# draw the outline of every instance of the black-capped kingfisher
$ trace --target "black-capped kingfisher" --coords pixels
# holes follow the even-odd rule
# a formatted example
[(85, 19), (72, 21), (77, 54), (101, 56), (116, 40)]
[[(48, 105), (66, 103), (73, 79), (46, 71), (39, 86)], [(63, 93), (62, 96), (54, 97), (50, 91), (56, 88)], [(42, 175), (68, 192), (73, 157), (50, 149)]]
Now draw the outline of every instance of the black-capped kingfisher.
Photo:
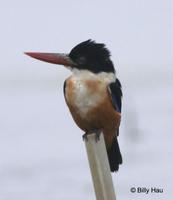
[(122, 92), (120, 82), (116, 76), (116, 71), (115, 71), (113, 63), (110, 58), (110, 53), (103, 43), (97, 43), (91, 40), (87, 40), (79, 44), (73, 48), (69, 54), (53, 53), (26, 52), (26, 54), (34, 58), (50, 63), (63, 65), (67, 68), (71, 70), (72, 75), (64, 81), (64, 92), (65, 100), (73, 118), (77, 125), (81, 129), (86, 133), (84, 135), (86, 139), (88, 133), (89, 134), (95, 132), (96, 134), (96, 140), (99, 139), (99, 133), (103, 132), (104, 137), (111, 171), (113, 172), (119, 170), (119, 164), (122, 164), (122, 158), (118, 143), (117, 137), (119, 134), (119, 129), (121, 118)]

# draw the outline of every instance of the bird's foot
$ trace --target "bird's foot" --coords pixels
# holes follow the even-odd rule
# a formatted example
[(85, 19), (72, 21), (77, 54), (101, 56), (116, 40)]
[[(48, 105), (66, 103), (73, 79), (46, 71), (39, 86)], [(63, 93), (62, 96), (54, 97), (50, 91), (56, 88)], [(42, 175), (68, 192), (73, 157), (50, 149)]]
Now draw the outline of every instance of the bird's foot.
[(100, 130), (95, 130), (94, 134), (95, 132), (95, 140), (97, 143), (100, 139), (101, 130), (100, 132)]
[(88, 136), (87, 138), (88, 134), (86, 131), (86, 133), (82, 135), (83, 141), (88, 141)]
[(86, 137), (90, 134), (93, 134), (94, 132), (95, 136), (95, 140), (97, 143), (100, 139), (100, 137), (101, 131), (97, 129), (98, 130), (94, 130), (86, 132), (83, 136), (82, 136), (84, 141), (88, 141), (88, 137)]

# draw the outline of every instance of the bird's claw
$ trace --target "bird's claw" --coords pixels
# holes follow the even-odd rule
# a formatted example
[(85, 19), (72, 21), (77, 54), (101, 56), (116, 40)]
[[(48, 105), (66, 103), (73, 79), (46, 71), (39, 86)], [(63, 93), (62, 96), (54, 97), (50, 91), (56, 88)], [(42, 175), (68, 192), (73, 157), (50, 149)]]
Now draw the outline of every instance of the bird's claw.
[(83, 134), (82, 139), (83, 137), (83, 141), (88, 141), (88, 136), (87, 138), (88, 133), (84, 133), (86, 134)]
[(95, 140), (97, 143), (100, 139), (100, 136), (101, 132), (99, 131), (95, 131)]
[(100, 137), (101, 131), (97, 130), (93, 131), (91, 133), (89, 132), (87, 132), (82, 136), (83, 140), (84, 141), (88, 141), (88, 134), (94, 133), (95, 135), (95, 140), (97, 143), (100, 139)]

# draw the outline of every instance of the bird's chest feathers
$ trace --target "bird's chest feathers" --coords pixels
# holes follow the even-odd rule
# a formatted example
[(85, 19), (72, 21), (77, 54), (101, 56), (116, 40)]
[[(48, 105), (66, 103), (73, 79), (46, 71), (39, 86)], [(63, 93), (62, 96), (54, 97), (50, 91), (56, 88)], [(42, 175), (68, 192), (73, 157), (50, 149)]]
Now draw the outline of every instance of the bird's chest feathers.
[(67, 103), (70, 109), (75, 110), (80, 116), (84, 115), (88, 112), (93, 108), (94, 108), (104, 101), (105, 97), (107, 94), (107, 85), (109, 84), (110, 80), (109, 78), (105, 78), (104, 76), (97, 75), (87, 72), (89, 73), (81, 73), (75, 74), (70, 77), (66, 80), (66, 84), (65, 95)]

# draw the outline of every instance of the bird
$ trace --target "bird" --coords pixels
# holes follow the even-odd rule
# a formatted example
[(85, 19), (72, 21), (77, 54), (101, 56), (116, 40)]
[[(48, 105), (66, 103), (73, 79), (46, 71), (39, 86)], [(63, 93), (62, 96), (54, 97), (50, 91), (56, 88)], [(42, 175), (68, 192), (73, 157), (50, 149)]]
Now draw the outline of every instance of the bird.
[(119, 170), (119, 165), (122, 164), (122, 157), (119, 146), (118, 139), (121, 119), (122, 101), (122, 89), (120, 81), (116, 76), (116, 71), (113, 63), (111, 59), (111, 54), (110, 52), (104, 43), (98, 43), (90, 39), (76, 45), (68, 54), (60, 53), (25, 52), (25, 54), (39, 60), (55, 64), (63, 65), (72, 72), (72, 75), (67, 78), (64, 83), (64, 95), (66, 103), (76, 124), (85, 133), (82, 138), (87, 139), (87, 135), (94, 132), (95, 133), (96, 143), (99, 139), (99, 136), (101, 132), (103, 133), (111, 172), (115, 172)]

